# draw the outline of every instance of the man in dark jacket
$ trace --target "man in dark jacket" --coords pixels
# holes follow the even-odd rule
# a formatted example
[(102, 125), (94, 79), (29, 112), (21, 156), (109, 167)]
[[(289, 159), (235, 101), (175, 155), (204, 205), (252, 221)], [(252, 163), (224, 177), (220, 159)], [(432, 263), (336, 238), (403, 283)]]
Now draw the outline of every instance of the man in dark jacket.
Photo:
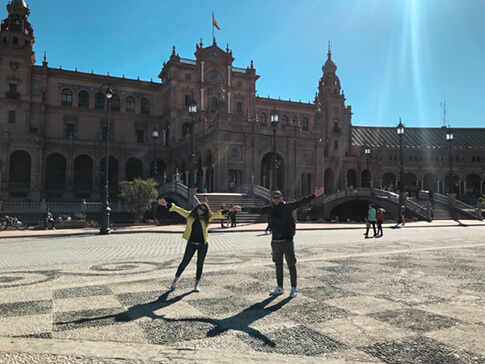
[(293, 211), (309, 202), (315, 198), (322, 195), (324, 191), (323, 187), (315, 189), (314, 194), (305, 197), (297, 201), (286, 203), (283, 199), (282, 193), (278, 190), (272, 191), (271, 196), (272, 204), (264, 207), (258, 208), (234, 206), (232, 209), (236, 211), (240, 211), (252, 213), (269, 214), (269, 223), (271, 227), (272, 239), (271, 243), (273, 260), (276, 266), (277, 287), (269, 293), (272, 295), (279, 295), (283, 293), (283, 257), (285, 257), (290, 273), (291, 288), (290, 297), (296, 297), (298, 293), (296, 288), (297, 284), (296, 259), (294, 249), (294, 243), (293, 238), (296, 231), (296, 226)]

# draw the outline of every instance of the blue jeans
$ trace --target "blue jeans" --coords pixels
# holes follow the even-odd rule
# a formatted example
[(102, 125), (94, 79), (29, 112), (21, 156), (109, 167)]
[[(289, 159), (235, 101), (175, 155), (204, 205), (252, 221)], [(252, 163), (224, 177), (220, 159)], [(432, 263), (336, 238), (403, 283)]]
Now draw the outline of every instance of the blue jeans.
[(187, 244), (183, 259), (178, 268), (175, 276), (179, 278), (191, 260), (196, 251), (198, 252), (197, 257), (197, 261), (196, 280), (199, 281), (202, 275), (204, 261), (208, 250), (208, 243), (204, 244), (199, 244), (188, 241)]

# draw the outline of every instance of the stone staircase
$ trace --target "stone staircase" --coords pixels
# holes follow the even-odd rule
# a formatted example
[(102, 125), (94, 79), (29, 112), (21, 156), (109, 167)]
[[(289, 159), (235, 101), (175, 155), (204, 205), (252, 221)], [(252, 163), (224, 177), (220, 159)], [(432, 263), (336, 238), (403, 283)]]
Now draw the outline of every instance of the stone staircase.
[[(447, 220), (452, 219), (452, 217), (448, 208), (445, 204), (438, 202), (434, 201), (432, 204), (433, 212), (433, 220)], [(417, 204), (418, 204), (425, 208), (427, 207), (429, 202), (428, 200), (412, 198), (408, 198), (408, 200), (411, 200)]]
[[(258, 207), (267, 205), (270, 202), (265, 201), (261, 198), (238, 193), (200, 193), (195, 196), (201, 201), (207, 201), (213, 211), (218, 210), (223, 206), (228, 209), (233, 205), (238, 205), (242, 207)], [(237, 212), (237, 224), (249, 224), (267, 222), (267, 215), (251, 214), (243, 212)]]

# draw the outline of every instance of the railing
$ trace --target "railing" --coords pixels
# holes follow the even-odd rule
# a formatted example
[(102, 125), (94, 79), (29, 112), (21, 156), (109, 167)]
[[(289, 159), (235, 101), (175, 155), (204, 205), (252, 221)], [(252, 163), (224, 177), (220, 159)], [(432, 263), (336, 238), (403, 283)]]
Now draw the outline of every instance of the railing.
[[(174, 193), (181, 196), (186, 197), (188, 196), (188, 187), (183, 184), (180, 182), (167, 182), (162, 185), (158, 190), (158, 194), (161, 195), (165, 193)], [(193, 199), (193, 203), (197, 205), (200, 202), (194, 193)]]
[(30, 183), (9, 183), (9, 185), (8, 185), (10, 190), (21, 190), (30, 189)]
[(232, 71), (235, 72), (242, 73), (246, 73), (247, 71), (247, 70), (243, 68), (233, 67), (232, 66)]
[[(468, 217), (472, 218), (476, 218), (476, 208), (463, 202), (455, 199), (454, 204), (454, 209), (458, 212), (468, 216)], [(442, 195), (443, 194), (434, 193), (433, 198), (435, 202), (440, 203), (447, 206), (449, 205), (448, 196)]]
[(261, 198), (266, 201), (270, 201), (270, 190), (265, 188), (265, 187), (255, 184), (242, 184), (244, 185), (240, 185), (236, 186), (235, 191), (239, 193), (251, 195)]
[[(75, 203), (53, 202), (0, 202), (0, 212), (8, 214), (13, 213), (45, 213), (48, 209), (53, 213), (70, 213), (81, 212), (85, 213), (90, 212), (100, 212), (103, 205), (103, 202), (85, 202)], [(110, 204), (111, 212), (123, 212), (127, 211), (121, 202)]]
[(16, 100), (20, 99), (20, 93), (16, 92), (15, 92), (6, 91), (5, 97), (8, 99), (11, 99)]
[(180, 58), (180, 62), (183, 63), (193, 65), (197, 65), (197, 62), (194, 60), (182, 58)]

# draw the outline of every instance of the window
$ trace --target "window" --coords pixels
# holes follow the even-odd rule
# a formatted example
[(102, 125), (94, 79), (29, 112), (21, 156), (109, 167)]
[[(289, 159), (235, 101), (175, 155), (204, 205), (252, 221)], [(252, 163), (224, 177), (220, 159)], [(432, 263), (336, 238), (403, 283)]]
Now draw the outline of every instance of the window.
[(242, 102), (237, 102), (236, 108), (236, 112), (238, 116), (242, 116), (243, 109), (243, 105)]
[(105, 141), (107, 140), (108, 132), (108, 128), (105, 126), (103, 126), (102, 129), (102, 140)]
[(89, 106), (89, 94), (85, 91), (80, 91), (78, 95), (78, 107), (81, 108), (88, 108)]
[(7, 98), (12, 99), (19, 99), (20, 97), (20, 96), (17, 90), (17, 84), (9, 84), (9, 90), (7, 93)]
[(13, 37), (13, 43), (14, 45), (18, 44), (18, 37)]
[(338, 150), (338, 140), (335, 140), (334, 143), (334, 149), (337, 150)]
[(297, 116), (293, 116), (291, 120), (292, 125), (293, 127), (297, 127), (299, 124)]
[(141, 100), (141, 104), (140, 113), (143, 114), (150, 114), (150, 103), (148, 99), (144, 98)]
[(260, 118), (260, 125), (264, 127), (268, 126), (267, 125), (267, 117), (266, 113), (262, 112), (264, 113), (261, 113)]
[(67, 123), (65, 127), (65, 133), (66, 137), (74, 137), (74, 124), (71, 123)]
[(281, 124), (282, 128), (286, 128), (284, 127), (288, 126), (288, 117), (285, 115), (283, 115), (281, 119)]
[(309, 123), (307, 118), (306, 117), (302, 119), (302, 130), (305, 131), (309, 131)]
[(37, 127), (30, 127), (30, 134), (38, 134), (39, 130), (39, 128)]
[(61, 93), (61, 105), (68, 106), (72, 106), (72, 91), (68, 89), (64, 89)]
[(185, 95), (185, 98), (184, 105), (187, 106), (189, 105), (192, 99), (192, 96), (190, 95)]
[(104, 102), (105, 104), (104, 95), (100, 92), (99, 92), (95, 94), (95, 103), (94, 105), (95, 109), (104, 109)]
[(8, 122), (11, 123), (15, 123), (16, 121), (16, 111), (11, 110), (9, 111)]
[(211, 99), (210, 112), (213, 113), (217, 112), (217, 109), (218, 101), (216, 97), (212, 97)]
[(120, 97), (116, 94), (112, 96), (110, 103), (111, 110), (116, 111), (120, 111)]
[(132, 97), (130, 96), (126, 98), (125, 107), (126, 112), (135, 112), (135, 99)]
[(137, 143), (143, 144), (144, 142), (144, 130), (140, 129), (137, 129), (136, 131)]

